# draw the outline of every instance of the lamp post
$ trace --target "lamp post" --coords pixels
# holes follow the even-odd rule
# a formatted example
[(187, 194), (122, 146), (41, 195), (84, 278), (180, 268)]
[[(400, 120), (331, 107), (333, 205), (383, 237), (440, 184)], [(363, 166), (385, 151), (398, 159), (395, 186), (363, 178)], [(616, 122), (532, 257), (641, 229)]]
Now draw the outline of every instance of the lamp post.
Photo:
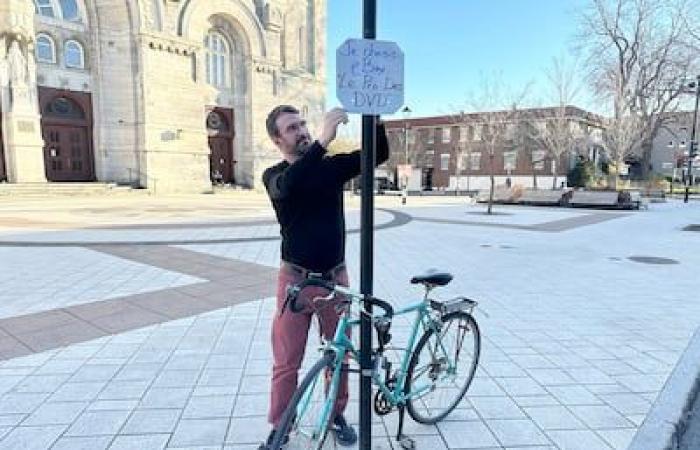
[[(408, 119), (412, 110), (406, 105), (401, 111), (403, 115), (404, 121), (404, 172), (409, 164), (408, 151)], [(404, 173), (402, 176), (402, 204), (406, 204), (407, 198), (408, 180), (408, 176)]]
[[(668, 148), (673, 151), (672, 158), (672, 173), (670, 185), (670, 196), (673, 197), (674, 186), (674, 182), (676, 177), (677, 169), (681, 164), (682, 159), (685, 152), (686, 152), (685, 148), (687, 147), (686, 141), (687, 137), (687, 128), (682, 126), (679, 130), (681, 134), (684, 134), (685, 138), (681, 140), (672, 141), (668, 144)], [(679, 139), (681, 139), (681, 136), (675, 136)], [(683, 177), (684, 182), (686, 177)]]
[(687, 165), (687, 175), (688, 175), (685, 187), (684, 203), (688, 203), (689, 199), (689, 191), (693, 184), (692, 162), (697, 153), (697, 147), (696, 134), (697, 122), (698, 104), (700, 101), (700, 75), (698, 75), (695, 82), (688, 83), (688, 88), (695, 90), (695, 103), (689, 151)]

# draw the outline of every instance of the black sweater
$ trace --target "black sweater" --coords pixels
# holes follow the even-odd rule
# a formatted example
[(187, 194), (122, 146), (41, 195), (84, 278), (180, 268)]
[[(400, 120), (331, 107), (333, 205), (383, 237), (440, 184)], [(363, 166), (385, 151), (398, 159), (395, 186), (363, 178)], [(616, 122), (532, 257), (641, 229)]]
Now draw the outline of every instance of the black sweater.
[[(282, 238), (281, 249), (281, 257), (285, 261), (299, 265), (310, 270), (324, 272), (344, 261), (345, 253), (345, 228), (343, 198), (343, 184), (360, 174), (361, 168), (361, 151), (325, 157), (326, 151), (316, 140), (305, 154), (292, 164), (283, 161), (265, 170), (263, 180), (278, 219)], [(379, 165), (388, 159), (389, 150), (384, 125), (377, 125), (377, 141), (376, 164)]]

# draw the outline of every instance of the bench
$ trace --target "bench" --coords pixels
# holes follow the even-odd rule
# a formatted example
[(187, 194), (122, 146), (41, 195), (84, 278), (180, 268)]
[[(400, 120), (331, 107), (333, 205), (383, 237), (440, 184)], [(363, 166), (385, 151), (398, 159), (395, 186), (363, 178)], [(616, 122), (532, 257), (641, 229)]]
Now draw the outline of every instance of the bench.
[(618, 209), (621, 207), (620, 198), (620, 194), (616, 191), (574, 191), (569, 201), (569, 205), (573, 207), (587, 207), (613, 209)]
[[(496, 204), (514, 204), (518, 203), (517, 199), (518, 193), (516, 190), (512, 189), (497, 188), (494, 190), (493, 203)], [(477, 201), (480, 203), (487, 203), (489, 200), (489, 191), (490, 190), (487, 189), (479, 191)]]
[(519, 203), (525, 205), (548, 206), (559, 206), (565, 203), (563, 197), (566, 191), (558, 190), (542, 190), (526, 189), (519, 199)]

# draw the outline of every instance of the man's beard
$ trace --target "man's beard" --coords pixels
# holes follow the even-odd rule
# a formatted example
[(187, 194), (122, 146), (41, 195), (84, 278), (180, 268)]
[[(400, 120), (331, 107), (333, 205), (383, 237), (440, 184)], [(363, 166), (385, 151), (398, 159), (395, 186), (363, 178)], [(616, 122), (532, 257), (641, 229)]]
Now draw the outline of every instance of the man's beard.
[(297, 142), (297, 143), (294, 149), (294, 153), (298, 156), (303, 156), (309, 149), (311, 145), (311, 143), (310, 139), (305, 138)]

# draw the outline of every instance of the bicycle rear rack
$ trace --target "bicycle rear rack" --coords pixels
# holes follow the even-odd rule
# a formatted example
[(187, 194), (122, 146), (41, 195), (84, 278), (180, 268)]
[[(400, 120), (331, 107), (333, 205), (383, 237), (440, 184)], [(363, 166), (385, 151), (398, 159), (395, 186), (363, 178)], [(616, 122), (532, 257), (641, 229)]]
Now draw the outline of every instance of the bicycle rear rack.
[(477, 305), (476, 301), (463, 297), (457, 297), (447, 300), (438, 300), (430, 299), (430, 307), (442, 315), (445, 315), (456, 312), (463, 311), (467, 312), (471, 314), (473, 310)]

